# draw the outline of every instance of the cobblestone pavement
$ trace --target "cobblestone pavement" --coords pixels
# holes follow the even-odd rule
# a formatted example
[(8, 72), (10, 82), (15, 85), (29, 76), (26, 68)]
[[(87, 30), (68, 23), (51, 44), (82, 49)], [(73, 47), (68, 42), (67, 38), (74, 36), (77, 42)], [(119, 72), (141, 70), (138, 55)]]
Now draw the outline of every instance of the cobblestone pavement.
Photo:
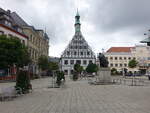
[[(24, 95), (14, 99), (15, 100), (11, 101), (0, 102), (0, 113), (150, 113), (150, 86), (138, 86), (116, 85), (89, 85), (87, 81), (83, 79), (78, 81), (74, 82), (68, 79), (67, 80), (64, 87), (62, 88), (47, 88), (51, 81), (50, 78), (43, 78), (45, 79), (40, 79), (32, 81), (33, 87), (33, 92), (29, 94)], [(1, 87), (7, 86), (8, 84), (1, 83), (0, 86)], [(9, 83), (9, 87), (11, 85), (10, 84), (14, 85), (14, 83)]]

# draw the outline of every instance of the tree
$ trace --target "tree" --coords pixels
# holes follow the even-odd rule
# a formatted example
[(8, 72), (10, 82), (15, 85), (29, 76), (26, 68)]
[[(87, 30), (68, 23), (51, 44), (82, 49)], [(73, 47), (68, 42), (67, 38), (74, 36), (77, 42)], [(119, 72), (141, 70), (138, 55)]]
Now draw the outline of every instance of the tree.
[(80, 67), (80, 63), (79, 65), (78, 63), (74, 65), (74, 69), (73, 80), (77, 80), (78, 79), (78, 75), (83, 71), (83, 67), (81, 65)]
[(78, 63), (74, 65), (74, 69), (76, 72), (80, 72), (80, 63), (79, 65)]
[(131, 68), (135, 68), (137, 66), (138, 62), (134, 59), (133, 59), (129, 61), (128, 66)]
[(97, 72), (98, 70), (98, 66), (96, 64), (90, 63), (89, 63), (86, 69), (87, 72), (90, 73)]
[(57, 78), (56, 81), (57, 85), (60, 86), (62, 81), (61, 82), (62, 78), (65, 82), (65, 78), (64, 73), (63, 71), (56, 71)]
[(58, 70), (59, 68), (59, 67), (58, 63), (54, 62), (49, 62), (49, 69), (52, 70)]
[(43, 55), (44, 56), (40, 56), (38, 60), (38, 64), (40, 69), (43, 71), (49, 69), (49, 64), (48, 57)]
[(28, 65), (31, 61), (29, 56), (28, 51), (26, 46), (20, 42), (20, 40), (16, 37), (8, 37), (5, 35), (0, 35), (0, 67), (1, 69), (5, 69), (10, 67), (14, 65), (14, 64), (18, 67), (22, 67)]
[[(16, 79), (16, 86), (15, 86), (17, 90), (17, 88), (21, 88), (22, 93), (28, 93), (29, 92), (29, 88), (30, 90), (32, 86), (31, 87), (30, 78), (28, 72), (23, 70), (19, 70), (19, 72)], [(20, 92), (19, 91), (19, 93), (20, 93)]]
[(116, 68), (112, 68), (111, 70), (111, 74), (114, 75), (118, 73)]
[[(135, 59), (135, 58), (131, 60), (130, 60), (128, 64), (129, 67), (131, 68), (135, 68), (136, 67), (138, 63)], [(132, 78), (132, 85), (134, 85), (135, 81), (136, 80)], [(132, 72), (131, 71), (131, 73), (132, 73)], [(134, 77), (135, 79), (135, 76)]]
[(83, 70), (83, 66), (81, 66), (80, 65), (79, 70), (80, 75), (81, 73), (84, 69)]

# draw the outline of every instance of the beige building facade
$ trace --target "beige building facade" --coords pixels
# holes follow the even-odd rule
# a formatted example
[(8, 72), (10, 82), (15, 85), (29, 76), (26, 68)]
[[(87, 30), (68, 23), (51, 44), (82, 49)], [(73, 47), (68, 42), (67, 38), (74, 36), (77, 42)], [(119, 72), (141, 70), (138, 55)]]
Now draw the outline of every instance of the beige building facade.
[(49, 39), (46, 33), (45, 34), (43, 30), (37, 30), (32, 26), (24, 26), (23, 29), (24, 35), (25, 33), (28, 37), (27, 46), (28, 46), (28, 50), (30, 54), (30, 59), (31, 57), (32, 62), (31, 66), (33, 73), (38, 74), (38, 68), (37, 64), (38, 62), (38, 58), (43, 55), (46, 56), (48, 56), (49, 46)]
[(29, 50), (30, 57), (32, 61), (32, 64), (30, 64), (29, 68), (31, 68), (31, 70), (30, 72), (34, 74), (38, 74), (38, 65), (37, 67), (38, 58), (43, 55), (46, 56), (48, 56), (49, 46), (49, 38), (47, 34), (42, 30), (40, 29), (36, 29), (32, 26), (28, 25), (16, 12), (12, 12), (9, 10), (7, 10), (7, 11), (1, 8), (0, 9), (0, 34), (4, 34), (8, 36), (8, 37), (11, 36), (17, 37), (23, 43), (28, 47), (28, 52)]
[[(108, 60), (109, 62), (109, 66), (112, 70), (112, 68), (116, 68), (118, 72), (123, 72), (123, 70), (127, 69), (128, 73), (130, 71), (134, 73), (139, 72), (140, 70), (140, 72), (145, 74), (147, 71), (150, 65), (150, 47), (149, 47), (145, 45), (137, 45), (133, 47), (112, 47), (108, 50), (104, 54)], [(130, 60), (133, 60), (131, 59), (136, 59), (138, 61), (138, 65), (137, 67), (133, 69), (129, 68), (128, 64)]]

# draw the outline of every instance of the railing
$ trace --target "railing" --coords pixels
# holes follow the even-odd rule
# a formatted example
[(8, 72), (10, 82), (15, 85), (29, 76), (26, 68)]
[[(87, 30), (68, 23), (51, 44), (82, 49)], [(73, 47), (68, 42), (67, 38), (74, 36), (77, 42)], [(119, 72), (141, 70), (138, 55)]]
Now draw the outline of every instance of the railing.
[(118, 79), (112, 79), (112, 82), (119, 84), (127, 85), (136, 86), (140, 86), (149, 85), (150, 83), (150, 82), (141, 78), (137, 78), (125, 79), (126, 78), (122, 79), (120, 78)]

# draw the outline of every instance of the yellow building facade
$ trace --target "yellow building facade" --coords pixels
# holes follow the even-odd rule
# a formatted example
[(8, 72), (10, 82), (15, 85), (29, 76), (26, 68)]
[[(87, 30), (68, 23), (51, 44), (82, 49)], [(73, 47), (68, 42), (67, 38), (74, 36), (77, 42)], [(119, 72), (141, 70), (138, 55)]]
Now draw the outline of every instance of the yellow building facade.
[(32, 69), (33, 73), (38, 74), (38, 68), (37, 64), (38, 62), (38, 58), (43, 55), (46, 56), (48, 56), (49, 46), (49, 39), (46, 33), (45, 34), (43, 30), (38, 30), (36, 29), (32, 26), (24, 26), (23, 29), (24, 35), (25, 33), (28, 37), (27, 45), (31, 60), (32, 60), (31, 69), (32, 67), (31, 71)]
[[(150, 47), (149, 47), (145, 45), (137, 45), (133, 47), (112, 47), (105, 52), (104, 54), (108, 60), (109, 62), (109, 66), (112, 70), (112, 68), (116, 68), (118, 72), (122, 72), (125, 69), (127, 69), (128, 73), (130, 71), (134, 73), (139, 72), (139, 71), (144, 74), (146, 73), (150, 66)], [(138, 65), (137, 67), (133, 69), (129, 68), (128, 64), (130, 60), (133, 60), (131, 59), (136, 59), (138, 61)]]

